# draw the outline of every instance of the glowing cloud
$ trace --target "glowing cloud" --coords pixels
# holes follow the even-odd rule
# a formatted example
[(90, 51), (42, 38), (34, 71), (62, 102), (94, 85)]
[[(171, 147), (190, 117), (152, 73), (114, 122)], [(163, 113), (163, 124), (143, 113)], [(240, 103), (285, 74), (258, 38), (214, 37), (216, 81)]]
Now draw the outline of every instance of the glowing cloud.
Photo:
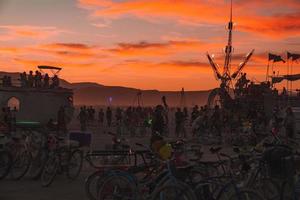
[(1, 34), (0, 40), (13, 40), (21, 38), (43, 39), (57, 35), (60, 33), (64, 32), (63, 30), (59, 30), (55, 27), (49, 27), (45, 26), (45, 27), (34, 26), (24, 25), (20, 26), (14, 25), (1, 25), (0, 27), (0, 31), (4, 32), (5, 33)]

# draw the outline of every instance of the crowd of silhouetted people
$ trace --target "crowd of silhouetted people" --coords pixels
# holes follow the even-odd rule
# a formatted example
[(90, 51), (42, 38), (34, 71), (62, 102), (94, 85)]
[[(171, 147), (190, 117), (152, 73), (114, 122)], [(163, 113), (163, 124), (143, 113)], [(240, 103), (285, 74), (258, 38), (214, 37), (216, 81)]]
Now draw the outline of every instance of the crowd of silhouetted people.
[(251, 108), (244, 112), (224, 109), (217, 105), (213, 109), (206, 106), (199, 107), (196, 105), (190, 109), (185, 107), (181, 108), (179, 107), (167, 108), (162, 105), (158, 105), (155, 107), (113, 107), (109, 106), (105, 108), (99, 108), (97, 111), (93, 106), (88, 107), (84, 106), (80, 108), (78, 116), (82, 131), (85, 131), (92, 125), (108, 128), (112, 127), (116, 128), (116, 132), (121, 135), (127, 135), (131, 137), (142, 137), (149, 133), (159, 132), (162, 136), (171, 136), (171, 134), (176, 137), (181, 138), (195, 137), (199, 138), (203, 135), (208, 134), (214, 135), (214, 137), (224, 138), (228, 135), (238, 135), (245, 132), (255, 137), (260, 134), (269, 134), (266, 132), (270, 127), (273, 130), (281, 128), (285, 129), (286, 136), (290, 138), (294, 137), (295, 127), (295, 118), (293, 112), (290, 108), (275, 108), (271, 118), (267, 117), (264, 110), (260, 109)]
[(122, 128), (128, 132), (133, 136), (137, 134), (136, 131), (137, 128), (145, 128), (150, 126), (152, 117), (149, 117), (153, 115), (153, 109), (149, 107), (129, 107), (125, 108), (117, 107), (114, 109), (109, 106), (106, 108), (100, 108), (96, 114), (96, 109), (91, 106), (90, 107), (82, 106), (79, 111), (78, 117), (81, 127), (81, 131), (85, 131), (89, 125), (97, 123), (101, 126)]
[(2, 108), (1, 116), (0, 127), (1, 125), (1, 130), (0, 132), (7, 132), (14, 131), (16, 127), (15, 128), (16, 122), (16, 117), (17, 107), (11, 108), (7, 106)]
[(10, 76), (5, 76), (7, 75), (3, 76), (2, 80), (1, 78), (2, 82), (2, 86), (5, 87), (11, 87), (12, 85), (12, 80)]
[(48, 74), (42, 75), (41, 72), (37, 71), (33, 75), (33, 71), (30, 71), (28, 75), (26, 72), (21, 73), (20, 76), (21, 87), (28, 87), (33, 88), (31, 87), (40, 88), (58, 88), (59, 86), (59, 79), (57, 75), (54, 75), (51, 79)]
[[(27, 74), (26, 72), (20, 73), (20, 76), (18, 80), (20, 81), (20, 86), (26, 88), (58, 88), (60, 85), (60, 81), (57, 75), (52, 76), (54, 77), (48, 77), (50, 76), (46, 73), (45, 75), (42, 75), (42, 73), (38, 71), (36, 71), (34, 75), (33, 71), (31, 71)], [(5, 75), (1, 80), (2, 80), (2, 86), (5, 87), (10, 87), (14, 86), (13, 84), (12, 77), (10, 76)]]

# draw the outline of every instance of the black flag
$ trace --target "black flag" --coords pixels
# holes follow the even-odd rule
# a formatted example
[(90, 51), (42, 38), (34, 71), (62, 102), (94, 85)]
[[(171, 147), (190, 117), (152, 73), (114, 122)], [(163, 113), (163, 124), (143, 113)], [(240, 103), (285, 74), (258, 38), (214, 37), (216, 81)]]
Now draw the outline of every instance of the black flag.
[(281, 62), (282, 61), (284, 63), (287, 61), (283, 60), (281, 56), (277, 56), (274, 60), (274, 62)]
[(287, 53), (287, 57), (288, 59), (292, 59), (292, 61), (294, 61), (300, 59), (300, 54), (295, 54), (288, 52)]
[(274, 62), (274, 59), (278, 56), (270, 53), (269, 54), (269, 61), (273, 60)]
[(271, 61), (276, 62), (281, 62), (285, 63), (286, 61), (282, 59), (283, 58), (279, 55), (277, 55), (269, 53), (269, 61), (273, 60)]

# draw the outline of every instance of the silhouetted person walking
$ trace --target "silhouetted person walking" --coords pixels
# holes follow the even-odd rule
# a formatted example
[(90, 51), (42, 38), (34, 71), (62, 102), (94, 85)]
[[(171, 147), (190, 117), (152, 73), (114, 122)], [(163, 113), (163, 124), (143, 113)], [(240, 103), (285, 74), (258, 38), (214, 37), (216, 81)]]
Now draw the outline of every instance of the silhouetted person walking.
[(46, 88), (49, 88), (49, 75), (47, 74), (45, 74), (44, 79), (44, 85), (42, 85)]
[(108, 127), (111, 127), (112, 119), (112, 111), (110, 107), (108, 107), (106, 111), (106, 115), (107, 123)]
[(184, 123), (184, 114), (179, 107), (178, 109), (177, 107), (177, 110), (175, 114), (175, 131), (176, 137), (180, 137), (181, 136)]
[(157, 106), (156, 106), (153, 116), (152, 129), (152, 133), (156, 133), (157, 132), (161, 134), (162, 135), (164, 131), (164, 127), (165, 125), (163, 113), (164, 108), (160, 105), (159, 105)]
[(64, 133), (68, 132), (67, 131), (66, 122), (65, 110), (63, 106), (61, 106), (58, 112), (57, 120), (58, 124), (58, 131)]
[(286, 112), (286, 116), (284, 120), (284, 124), (286, 132), (286, 136), (288, 139), (292, 139), (294, 138), (295, 126), (295, 117), (293, 112), (291, 108), (289, 108), (291, 107), (287, 108)]
[(101, 126), (103, 125), (104, 119), (104, 113), (103, 109), (100, 109), (98, 113), (98, 121)]
[(34, 72), (30, 71), (28, 77), (28, 85), (29, 87), (33, 87), (34, 85), (34, 78), (33, 73)]
[(81, 130), (82, 131), (86, 131), (87, 125), (87, 116), (86, 109), (83, 107), (81, 107), (80, 110), (80, 112), (78, 117), (80, 122)]

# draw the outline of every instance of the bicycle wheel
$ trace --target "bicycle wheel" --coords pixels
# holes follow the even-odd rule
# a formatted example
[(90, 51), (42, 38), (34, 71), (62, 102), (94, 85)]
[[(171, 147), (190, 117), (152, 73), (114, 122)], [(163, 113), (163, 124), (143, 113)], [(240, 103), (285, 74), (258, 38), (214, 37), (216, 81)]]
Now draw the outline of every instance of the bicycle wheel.
[(0, 180), (5, 178), (8, 174), (11, 168), (12, 164), (12, 157), (8, 152), (4, 151), (0, 151)]
[(31, 163), (31, 156), (29, 152), (25, 151), (24, 151), (17, 155), (13, 161), (11, 169), (11, 176), (13, 180), (18, 180), (22, 178), (27, 172)]
[(280, 188), (276, 182), (271, 179), (267, 178), (259, 180), (250, 188), (253, 189), (256, 191), (259, 191), (261, 194), (265, 199), (266, 200), (280, 200)]
[(261, 195), (261, 194), (253, 190), (249, 189), (241, 189), (239, 192), (234, 194), (227, 199), (230, 200), (265, 200)]
[(93, 200), (97, 200), (97, 195), (98, 183), (100, 179), (101, 179), (104, 174), (102, 171), (96, 171), (86, 178), (85, 183), (85, 192), (88, 198), (88, 199)]
[(106, 176), (99, 186), (99, 188), (97, 196), (97, 200), (113, 200), (117, 199), (132, 200), (138, 200), (137, 189), (135, 182), (132, 181), (129, 177), (124, 174), (118, 174), (114, 175)]
[(43, 171), (43, 169), (47, 161), (48, 155), (48, 153), (46, 149), (42, 149), (44, 150), (40, 150), (40, 151), (36, 157), (32, 159), (32, 161), (29, 169), (28, 174), (30, 178), (35, 180), (39, 178), (41, 175)]
[(71, 152), (71, 154), (69, 158), (67, 168), (67, 172), (66, 174), (69, 179), (73, 180), (77, 178), (81, 171), (83, 163), (83, 155), (82, 151), (81, 151), (77, 149), (77, 150)]
[(192, 190), (185, 186), (180, 185), (182, 184), (177, 184), (175, 185), (166, 185), (161, 187), (155, 192), (150, 196), (152, 196), (151, 200), (197, 200), (197, 198), (193, 192), (192, 191)]
[(43, 187), (47, 187), (50, 186), (54, 179), (57, 173), (59, 165), (59, 158), (55, 155), (51, 155), (48, 159), (44, 167), (41, 177), (42, 185)]
[(293, 200), (297, 199), (295, 198), (295, 194), (294, 189), (295, 191), (295, 187), (293, 183), (294, 182), (288, 181), (286, 181), (282, 183), (281, 187), (280, 196), (280, 200)]
[(219, 193), (222, 189), (224, 186), (224, 184), (220, 178), (214, 178), (216, 179), (211, 178), (213, 179), (205, 179), (197, 183), (195, 187), (194, 186), (194, 191), (198, 198), (198, 200), (203, 200), (210, 199), (208, 200), (215, 199), (216, 199)]

